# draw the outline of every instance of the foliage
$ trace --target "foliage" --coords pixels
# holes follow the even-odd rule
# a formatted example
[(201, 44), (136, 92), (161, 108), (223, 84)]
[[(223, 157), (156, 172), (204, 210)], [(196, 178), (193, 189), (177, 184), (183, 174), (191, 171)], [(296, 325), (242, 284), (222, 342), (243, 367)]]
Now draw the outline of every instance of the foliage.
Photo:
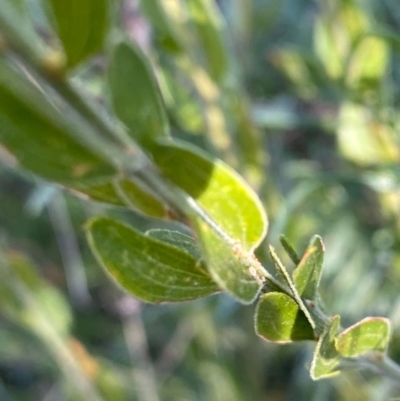
[[(1, 299), (4, 322), (0, 335), (16, 333), (15, 342), (32, 332), (57, 364), (63, 380), (52, 372), (54, 384), (43, 397), (99, 400), (240, 399), (265, 397), (261, 384), (274, 379), (273, 371), (283, 370), (280, 392), (290, 383), (285, 399), (367, 399), (382, 399), (395, 393), (394, 387), (368, 372), (358, 375), (353, 369), (363, 367), (399, 382), (400, 368), (386, 355), (390, 337), (393, 357), (398, 356), (398, 272), (395, 267), (399, 259), (398, 190), (397, 80), (398, 22), (392, 1), (359, 3), (355, 0), (341, 0), (313, 5), (289, 0), (286, 7), (274, 0), (219, 2), (208, 0), (141, 1), (132, 17), (131, 1), (0, 0), (0, 136), (2, 160), (17, 169), (2, 168), (3, 188), (12, 179), (11, 192), (4, 190), (2, 225), (6, 228), (1, 255)], [(251, 335), (252, 312), (257, 335), (277, 344), (307, 340), (315, 344), (314, 354), (306, 359), (313, 379), (332, 377), (343, 371), (353, 383), (339, 378), (315, 383), (302, 379), (304, 360), (292, 355), (308, 351), (308, 345), (272, 348)], [(19, 247), (17, 238), (24, 238), (65, 268), (66, 285), (60, 283), (60, 270), (51, 266), (49, 274), (42, 259), (40, 275), (28, 257), (10, 249)], [(91, 250), (108, 275), (127, 292), (148, 303), (180, 302), (219, 293), (212, 297), (175, 306), (145, 307), (111, 284), (102, 275), (83, 244), (81, 225), (90, 216), (84, 230)], [(28, 191), (25, 209), (38, 214), (47, 207), (55, 236), (50, 231), (44, 214), (28, 227), (29, 218), (19, 216), (24, 205), (13, 187)], [(143, 44), (128, 30), (135, 19), (153, 31)], [(267, 209), (270, 222), (268, 242), (276, 246), (279, 238), (286, 255), (278, 256), (273, 246), (266, 247)], [(41, 361), (40, 374), (54, 370), (32, 346), (32, 359)], [(0, 382), (4, 397), (21, 399), (5, 380)], [(11, 361), (31, 357), (6, 348)], [(250, 366), (257, 374), (246, 384), (242, 376)], [(299, 255), (296, 250), (311, 236), (308, 247)], [(112, 344), (104, 347), (92, 346), (96, 339)], [(294, 365), (290, 374), (285, 370), (285, 360)], [(71, 302), (66, 302), (61, 291), (67, 291)], [(57, 276), (48, 284), (43, 276)], [(57, 254), (53, 236), (58, 243), (61, 259)], [(133, 386), (127, 365), (132, 364)], [(270, 355), (271, 363), (259, 355)], [(255, 303), (256, 310), (243, 306)]]

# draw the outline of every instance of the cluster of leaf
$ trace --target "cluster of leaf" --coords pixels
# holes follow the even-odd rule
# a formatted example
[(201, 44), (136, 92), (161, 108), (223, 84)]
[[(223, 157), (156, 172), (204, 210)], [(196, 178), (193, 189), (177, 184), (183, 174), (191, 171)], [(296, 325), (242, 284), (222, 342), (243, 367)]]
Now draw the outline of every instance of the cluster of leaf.
[[(356, 358), (374, 350), (379, 357), (385, 352), (389, 338), (389, 324), (385, 318), (368, 318), (341, 332), (339, 316), (328, 318), (318, 293), (324, 251), (321, 239), (314, 237), (301, 259), (284, 239), (284, 245), (296, 267), (291, 276), (272, 250), (271, 255), (278, 273), (276, 278), (264, 269), (253, 254), (267, 233), (267, 218), (258, 197), (234, 170), (217, 158), (184, 141), (173, 139), (163, 99), (168, 91), (157, 83), (155, 68), (141, 49), (124, 39), (118, 39), (111, 45), (107, 66), (107, 89), (110, 111), (104, 111), (99, 104), (92, 108), (85, 103), (67, 78), (81, 63), (103, 48), (110, 29), (110, 14), (108, 1), (70, 2), (52, 0), (47, 2), (48, 20), (59, 38), (63, 51), (50, 52), (31, 28), (29, 14), (23, 7), (24, 2), (0, 0), (0, 32), (5, 43), (0, 60), (0, 141), (19, 166), (90, 199), (134, 210), (154, 218), (178, 219), (180, 231), (155, 228), (144, 233), (108, 217), (95, 217), (86, 226), (87, 235), (94, 254), (112, 278), (132, 294), (145, 301), (154, 303), (175, 302), (203, 297), (224, 290), (245, 305), (258, 300), (255, 322), (257, 334), (270, 341), (279, 342), (318, 340), (311, 369), (312, 378), (317, 379), (337, 373), (342, 358)], [(186, 69), (198, 91), (207, 84), (210, 93), (205, 93), (205, 125), (212, 140), (217, 139), (216, 106), (220, 100), (214, 92), (217, 85), (233, 90), (229, 85), (230, 72), (219, 20), (211, 2), (199, 0), (191, 0), (187, 6), (193, 16), (192, 20), (201, 50), (200, 63), (209, 75), (204, 75), (188, 62), (185, 55), (191, 47), (191, 33), (184, 24), (174, 24), (171, 15), (180, 20), (164, 3), (142, 0), (143, 10), (151, 21), (161, 45), (174, 55), (177, 67)], [(348, 79), (342, 65), (326, 74), (356, 88), (376, 81), (376, 75), (382, 74), (383, 68), (366, 67), (363, 62)], [(319, 45), (322, 59), (334, 56), (326, 50), (333, 33), (328, 19), (317, 23), (323, 43)], [(300, 68), (302, 59), (288, 63), (288, 55), (281, 54), (276, 60), (286, 60), (281, 66)], [(174, 76), (159, 72), (169, 90), (175, 89)], [(345, 110), (358, 112), (358, 106), (343, 106), (343, 125), (352, 121)], [(351, 49), (365, 38), (358, 30), (350, 41)], [(189, 118), (179, 115), (179, 124), (190, 128)], [(218, 138), (219, 154), (224, 154), (224, 138)], [(184, 93), (172, 94), (174, 105)], [(327, 61), (326, 65), (333, 69), (335, 62)], [(304, 87), (310, 89), (313, 85), (307, 82)], [(292, 77), (302, 76), (296, 71)]]

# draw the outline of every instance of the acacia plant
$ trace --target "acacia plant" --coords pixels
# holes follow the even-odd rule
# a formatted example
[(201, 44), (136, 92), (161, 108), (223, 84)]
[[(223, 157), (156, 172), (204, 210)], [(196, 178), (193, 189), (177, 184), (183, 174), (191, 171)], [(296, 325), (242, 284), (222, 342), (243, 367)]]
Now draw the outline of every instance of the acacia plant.
[[(18, 168), (27, 170), (87, 199), (134, 210), (152, 218), (176, 221), (175, 230), (153, 229), (144, 233), (122, 222), (103, 216), (92, 218), (86, 225), (87, 239), (96, 258), (114, 281), (137, 298), (150, 303), (179, 302), (225, 292), (243, 304), (257, 304), (254, 320), (256, 333), (266, 340), (278, 343), (307, 340), (316, 342), (310, 377), (317, 379), (335, 375), (346, 365), (368, 367), (396, 380), (400, 380), (400, 368), (385, 354), (391, 333), (389, 320), (379, 317), (368, 317), (346, 329), (340, 326), (340, 315), (330, 316), (323, 304), (318, 291), (325, 251), (322, 239), (315, 235), (302, 255), (298, 255), (283, 235), (280, 241), (295, 267), (291, 275), (271, 246), (270, 252), (277, 274), (271, 272), (258, 261), (254, 253), (266, 235), (268, 223), (264, 207), (250, 186), (229, 165), (191, 144), (172, 137), (157, 68), (153, 61), (114, 24), (119, 3), (106, 0), (47, 0), (43, 6), (46, 13), (45, 32), (38, 33), (24, 0), (0, 0), (0, 137), (4, 158)], [(191, 0), (186, 3), (197, 18), (194, 24), (202, 43), (203, 61), (208, 73), (205, 79), (184, 52), (190, 51), (182, 43), (178, 25), (174, 26), (165, 16), (166, 11), (162, 2), (143, 0), (142, 5), (160, 39), (171, 52), (179, 55), (177, 63), (205, 95), (207, 83), (214, 89), (230, 81), (229, 58), (213, 2), (206, 0)], [(73, 76), (80, 66), (105, 48), (107, 101), (103, 104), (79, 89)], [(213, 117), (213, 95), (204, 97), (208, 112), (204, 127), (210, 140), (224, 156), (223, 132), (219, 138)]]

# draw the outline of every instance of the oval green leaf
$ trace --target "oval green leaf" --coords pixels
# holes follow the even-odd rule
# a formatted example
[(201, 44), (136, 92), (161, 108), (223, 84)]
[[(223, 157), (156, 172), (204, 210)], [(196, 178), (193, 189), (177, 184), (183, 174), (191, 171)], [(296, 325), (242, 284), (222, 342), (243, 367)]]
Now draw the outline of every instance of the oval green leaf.
[(199, 298), (218, 292), (217, 286), (199, 265), (198, 261), (188, 254), (166, 243), (142, 234), (131, 228), (112, 219), (100, 217), (92, 220), (87, 226), (87, 236), (92, 250), (100, 263), (114, 280), (121, 286), (135, 296), (145, 301), (153, 303), (178, 302)]
[(319, 284), (321, 276), (325, 250), (321, 237), (315, 235), (311, 240), (305, 252), (293, 273), (293, 277), (294, 283), (301, 297), (311, 300), (315, 300), (317, 296)]
[(257, 305), (255, 316), (255, 328), (258, 335), (269, 341), (280, 343), (286, 343), (294, 341), (309, 340), (315, 340), (314, 332), (308, 320), (295, 301), (289, 296), (283, 293), (272, 292), (267, 294), (262, 295)]
[(233, 170), (220, 160), (214, 159), (195, 147), (182, 142), (159, 141), (150, 148), (154, 160), (165, 176), (195, 199), (204, 210), (227, 235), (240, 244), (245, 251), (253, 251), (260, 243), (265, 236), (268, 224), (266, 213), (258, 197), (243, 179)]
[(334, 376), (340, 373), (337, 367), (341, 359), (340, 355), (337, 351), (335, 345), (335, 339), (337, 336), (340, 326), (340, 316), (336, 315), (331, 319), (324, 332), (321, 336), (314, 351), (314, 355), (311, 367), (311, 376), (313, 380), (316, 380)]
[(145, 145), (156, 138), (169, 135), (169, 127), (160, 92), (150, 63), (147, 58), (139, 48), (126, 42), (120, 42), (114, 48), (111, 56), (109, 68), (109, 84), (111, 95), (112, 106), (116, 114), (127, 127), (135, 140)]
[(379, 317), (369, 317), (362, 320), (344, 331), (335, 339), (336, 349), (343, 357), (358, 357), (370, 351), (378, 351), (383, 352), (386, 350), (390, 337), (390, 321), (387, 319)]
[(54, 21), (56, 30), (61, 41), (67, 57), (67, 63), (68, 67), (74, 67), (92, 55), (102, 50), (105, 38), (107, 33), (109, 17), (108, 12), (108, 0), (48, 0), (52, 12), (51, 19)]

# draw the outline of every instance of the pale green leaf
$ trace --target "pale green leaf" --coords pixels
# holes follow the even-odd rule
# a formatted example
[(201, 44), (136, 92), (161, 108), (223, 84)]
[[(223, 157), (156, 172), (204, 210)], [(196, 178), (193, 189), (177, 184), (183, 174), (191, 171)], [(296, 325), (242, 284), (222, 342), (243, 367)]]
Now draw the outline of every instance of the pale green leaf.
[(256, 261), (249, 256), (246, 263), (246, 253), (242, 251), (238, 245), (236, 246), (222, 237), (204, 221), (200, 218), (193, 218), (192, 222), (201, 246), (208, 270), (214, 281), (223, 289), (227, 291), (242, 303), (249, 304), (255, 300), (263, 284), (263, 278), (259, 277), (257, 272), (252, 265)]
[(300, 262), (293, 273), (293, 279), (296, 287), (301, 297), (312, 300), (316, 300), (319, 283), (321, 276), (325, 249), (321, 237), (315, 235), (311, 240)]
[(224, 41), (224, 37), (222, 17), (214, 1), (206, 0), (188, 0), (187, 2), (191, 17), (197, 32), (197, 37), (204, 55), (207, 67), (211, 77), (216, 81), (219, 82), (226, 76), (229, 64), (227, 52), (227, 46)]
[(108, 0), (48, 0), (51, 7), (52, 15), (58, 35), (61, 41), (67, 57), (67, 63), (69, 67), (73, 67), (94, 54), (102, 50), (108, 27), (109, 18), (108, 11)]
[(340, 316), (337, 315), (333, 317), (327, 326), (324, 332), (321, 336), (314, 351), (314, 355), (311, 367), (311, 377), (315, 380), (330, 377), (337, 375), (340, 372), (337, 368), (341, 359), (340, 355), (337, 351), (335, 345), (335, 338), (337, 337), (340, 326)]
[(314, 340), (315, 336), (308, 320), (295, 301), (289, 296), (283, 293), (271, 292), (261, 296), (257, 305), (255, 316), (255, 325), (257, 334), (267, 340), (280, 343), (284, 343), (293, 341), (310, 340)]
[(110, 88), (112, 105), (114, 110), (117, 115), (129, 130), (131, 135), (138, 141), (143, 144), (150, 142), (156, 138), (169, 135), (169, 126), (158, 86), (150, 63), (148, 59), (139, 48), (125, 42), (120, 42), (113, 50), (109, 67), (109, 84)]
[(379, 317), (368, 317), (345, 330), (335, 339), (336, 349), (343, 357), (358, 357), (370, 351), (379, 351), (383, 352), (386, 350), (390, 337), (390, 321), (387, 319)]
[(175, 302), (199, 298), (215, 293), (219, 290), (215, 284), (199, 265), (197, 260), (187, 253), (180, 250), (176, 247), (142, 234), (131, 228), (112, 219), (99, 217), (92, 220), (87, 226), (87, 235), (92, 250), (101, 264), (112, 278), (126, 290), (135, 296), (145, 301), (154, 303)]
[(154, 160), (161, 170), (164, 176), (169, 179), (195, 199), (206, 212), (227, 235), (240, 244), (247, 251), (253, 251), (264, 238), (268, 224), (265, 212), (256, 194), (238, 174), (220, 160), (212, 158), (197, 148), (182, 142), (170, 142), (166, 141), (157, 143), (150, 149)]
[(181, 46), (179, 36), (176, 31), (175, 27), (171, 22), (165, 9), (164, 1), (160, 0), (155, 1), (153, 0), (140, 0), (140, 6), (144, 13), (151, 23), (152, 27), (155, 31), (157, 42), (165, 49), (174, 52), (181, 50)]

